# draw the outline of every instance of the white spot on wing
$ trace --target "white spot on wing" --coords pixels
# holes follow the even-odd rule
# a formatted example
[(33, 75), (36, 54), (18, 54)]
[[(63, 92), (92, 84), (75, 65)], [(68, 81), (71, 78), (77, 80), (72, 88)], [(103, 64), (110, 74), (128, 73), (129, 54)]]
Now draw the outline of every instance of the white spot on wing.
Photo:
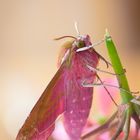
[(81, 110), (82, 113), (87, 112), (85, 110)]
[(76, 99), (74, 99), (73, 98), (72, 103), (75, 103), (76, 101)]
[(83, 97), (83, 101), (87, 100), (85, 99), (87, 98)]
[(80, 119), (80, 122), (83, 122), (83, 119)]
[(73, 110), (71, 110), (70, 113), (71, 115), (73, 112)]
[(70, 123), (73, 123), (73, 120), (70, 120)]

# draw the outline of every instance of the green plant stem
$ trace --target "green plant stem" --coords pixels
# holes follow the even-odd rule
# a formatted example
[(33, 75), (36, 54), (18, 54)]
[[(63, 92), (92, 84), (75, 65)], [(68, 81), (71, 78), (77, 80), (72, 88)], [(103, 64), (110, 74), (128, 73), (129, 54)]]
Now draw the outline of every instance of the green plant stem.
[[(120, 94), (122, 99), (122, 103), (126, 103), (130, 102), (130, 100), (134, 97), (131, 94), (127, 79), (125, 73), (125, 72), (122, 65), (118, 54), (116, 48), (112, 39), (108, 33), (109, 32), (106, 32), (105, 39), (106, 45), (110, 59), (114, 70), (116, 74), (120, 74), (122, 75), (117, 76), (118, 81), (119, 85), (121, 88), (127, 90), (125, 91), (129, 91), (130, 92), (126, 92), (120, 89)], [(125, 74), (122, 74), (123, 72)]]

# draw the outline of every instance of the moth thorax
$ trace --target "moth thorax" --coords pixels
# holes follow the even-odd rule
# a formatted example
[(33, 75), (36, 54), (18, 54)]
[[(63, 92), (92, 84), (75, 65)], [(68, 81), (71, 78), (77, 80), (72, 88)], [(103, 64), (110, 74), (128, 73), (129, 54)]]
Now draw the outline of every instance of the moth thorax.
[(89, 35), (81, 35), (76, 39), (78, 40), (75, 40), (74, 44), (77, 48), (81, 48), (91, 45), (90, 39)]

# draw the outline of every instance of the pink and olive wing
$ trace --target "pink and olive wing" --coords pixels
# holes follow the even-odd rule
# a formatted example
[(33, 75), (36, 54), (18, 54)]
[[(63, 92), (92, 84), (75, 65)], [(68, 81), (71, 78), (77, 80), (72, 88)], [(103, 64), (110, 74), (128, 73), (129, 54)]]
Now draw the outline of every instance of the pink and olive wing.
[(51, 134), (54, 129), (55, 121), (59, 115), (65, 111), (65, 89), (64, 84), (65, 70), (63, 66), (63, 64), (58, 71), (41, 96), (32, 110), (18, 134), (16, 140), (46, 140)]
[(92, 50), (88, 50), (83, 52), (75, 53), (72, 57), (71, 62), (71, 66), (68, 72), (66, 77), (68, 82), (67, 83), (66, 91), (67, 95), (66, 109), (67, 109), (65, 113), (64, 114), (64, 124), (66, 131), (68, 134), (71, 140), (80, 140), (80, 137), (82, 133), (83, 129), (86, 124), (90, 111), (91, 106), (92, 104), (93, 88), (91, 87), (83, 87), (82, 84), (85, 80), (88, 83), (94, 83), (94, 82), (96, 78), (96, 73), (88, 69), (87, 65), (92, 65), (92, 67), (96, 67), (99, 59), (97, 54), (93, 51)]

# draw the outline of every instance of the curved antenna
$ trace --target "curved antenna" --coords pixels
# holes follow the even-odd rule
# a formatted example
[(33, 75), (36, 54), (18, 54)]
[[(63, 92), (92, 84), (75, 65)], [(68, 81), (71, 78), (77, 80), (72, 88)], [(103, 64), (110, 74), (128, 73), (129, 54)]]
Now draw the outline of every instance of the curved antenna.
[(80, 33), (78, 28), (78, 24), (75, 20), (74, 27), (75, 25), (75, 29), (76, 31), (78, 36), (80, 36)]
[(71, 38), (76, 39), (76, 37), (72, 36), (61, 36), (63, 37), (54, 38), (54, 40), (60, 40), (66, 38)]

